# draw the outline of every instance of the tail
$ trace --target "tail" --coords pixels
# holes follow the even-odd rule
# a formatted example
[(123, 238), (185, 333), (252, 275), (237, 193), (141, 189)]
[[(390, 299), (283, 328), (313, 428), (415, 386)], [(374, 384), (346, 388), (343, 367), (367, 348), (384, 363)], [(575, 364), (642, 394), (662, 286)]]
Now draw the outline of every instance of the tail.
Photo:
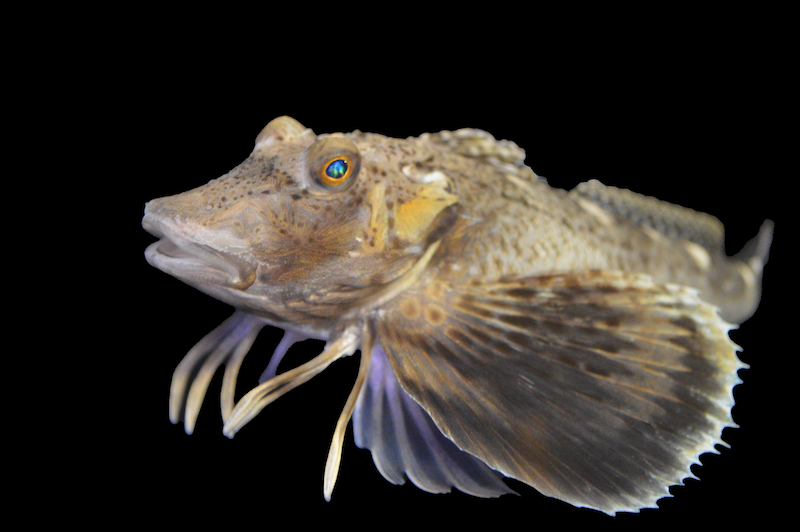
[(750, 317), (755, 311), (760, 303), (762, 287), (762, 276), (764, 267), (767, 263), (773, 235), (774, 223), (770, 220), (766, 220), (762, 225), (756, 237), (749, 241), (733, 258), (733, 264), (739, 263), (739, 274), (744, 281), (745, 290), (744, 295), (734, 307), (729, 309), (730, 315), (724, 318), (733, 323), (741, 323)]
[(734, 257), (747, 265), (752, 269), (760, 283), (763, 268), (767, 263), (773, 236), (774, 223), (770, 220), (765, 220), (761, 226), (757, 236), (748, 242)]

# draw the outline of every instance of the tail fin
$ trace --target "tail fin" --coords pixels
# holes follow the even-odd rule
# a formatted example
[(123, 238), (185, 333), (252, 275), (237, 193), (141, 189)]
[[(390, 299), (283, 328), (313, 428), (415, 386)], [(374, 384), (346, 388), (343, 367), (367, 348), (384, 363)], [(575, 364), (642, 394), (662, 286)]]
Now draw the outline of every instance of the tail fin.
[(745, 245), (741, 251), (732, 257), (731, 265), (744, 282), (742, 292), (729, 301), (729, 305), (720, 302), (722, 317), (732, 323), (740, 324), (749, 318), (756, 310), (761, 299), (762, 283), (762, 274), (764, 266), (767, 262), (773, 234), (774, 223), (770, 220), (766, 220), (762, 225), (757, 235)]
[(772, 241), (774, 224), (771, 220), (765, 220), (761, 226), (757, 236), (748, 242), (734, 257), (746, 264), (753, 270), (759, 280), (764, 266), (768, 260), (769, 252)]

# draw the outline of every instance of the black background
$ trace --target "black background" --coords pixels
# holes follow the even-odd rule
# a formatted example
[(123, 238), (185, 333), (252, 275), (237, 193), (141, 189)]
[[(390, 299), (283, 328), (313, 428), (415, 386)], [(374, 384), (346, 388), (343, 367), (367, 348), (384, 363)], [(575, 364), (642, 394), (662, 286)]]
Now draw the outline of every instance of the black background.
[[(781, 68), (767, 59), (769, 45), (755, 48), (734, 29), (707, 34), (705, 26), (686, 28), (680, 40), (669, 29), (648, 40), (649, 29), (599, 48), (592, 39), (573, 49), (569, 39), (543, 39), (533, 32), (511, 42), (491, 40), (437, 41), (431, 33), (411, 39), (421, 46), (385, 48), (378, 34), (372, 46), (330, 46), (315, 41), (309, 49), (265, 38), (248, 57), (218, 50), (214, 43), (174, 42), (165, 33), (159, 46), (145, 52), (129, 51), (118, 83), (125, 119), (112, 130), (127, 133), (111, 154), (130, 185), (115, 206), (118, 226), (123, 232), (131, 315), (114, 326), (116, 384), (123, 383), (124, 406), (113, 414), (121, 432), (110, 432), (105, 446), (112, 451), (107, 473), (125, 515), (154, 516), (179, 523), (222, 517), (235, 526), (252, 521), (276, 527), (285, 513), (308, 525), (332, 524), (461, 526), (468, 524), (533, 528), (558, 518), (560, 523), (646, 526), (708, 522), (724, 528), (748, 517), (768, 517), (783, 508), (786, 489), (779, 478), (796, 474), (796, 453), (787, 443), (793, 430), (783, 389), (784, 361), (796, 352), (779, 338), (787, 329), (785, 272), (791, 240), (781, 199), (786, 172), (777, 161), (790, 145), (774, 128), (785, 121)], [(660, 509), (610, 517), (543, 497), (530, 488), (510, 481), (521, 496), (485, 501), (460, 494), (430, 495), (408, 484), (394, 487), (379, 475), (368, 452), (355, 447), (349, 429), (337, 487), (329, 504), (322, 499), (322, 474), (332, 430), (357, 372), (357, 356), (337, 362), (321, 375), (271, 405), (232, 440), (222, 436), (218, 402), (220, 375), (212, 382), (193, 436), (167, 421), (168, 388), (173, 369), (193, 344), (227, 317), (232, 310), (145, 264), (143, 249), (154, 239), (139, 227), (144, 201), (196, 187), (234, 167), (250, 153), (256, 135), (270, 119), (287, 113), (318, 133), (359, 129), (397, 137), (415, 136), (427, 131), (475, 127), (525, 148), (528, 166), (556, 187), (569, 189), (591, 177), (713, 214), (725, 223), (730, 253), (737, 251), (767, 217), (776, 221), (775, 244), (765, 275), (762, 309), (731, 336), (744, 350), (739, 357), (752, 367), (739, 372), (745, 383), (735, 389), (734, 419), (741, 427), (723, 432), (731, 448), (703, 457), (704, 467), (692, 469), (703, 480), (672, 489), (675, 497), (660, 501)], [(264, 329), (244, 365), (239, 396), (255, 383), (281, 333)], [(299, 348), (286, 363), (294, 365), (320, 352), (322, 343), (311, 343)]]

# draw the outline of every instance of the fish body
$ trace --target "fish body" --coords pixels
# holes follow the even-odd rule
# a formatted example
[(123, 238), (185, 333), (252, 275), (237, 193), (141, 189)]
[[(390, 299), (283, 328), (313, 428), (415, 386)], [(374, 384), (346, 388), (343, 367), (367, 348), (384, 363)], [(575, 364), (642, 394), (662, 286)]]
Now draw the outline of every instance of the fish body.
[[(483, 497), (511, 492), (500, 479), (505, 475), (526, 482), (545, 494), (610, 513), (651, 506), (690, 473), (689, 466), (718, 443), (722, 428), (731, 424), (732, 388), (738, 383), (736, 347), (726, 336), (731, 323), (741, 323), (756, 310), (772, 232), (769, 222), (737, 257), (725, 256), (722, 225), (714, 217), (590, 180), (569, 192), (552, 188), (524, 164), (524, 153), (517, 145), (471, 129), (394, 139), (371, 133), (317, 135), (289, 117), (272, 120), (257, 137), (253, 153), (233, 171), (196, 189), (147, 203), (142, 226), (161, 239), (146, 249), (148, 262), (237, 309), (233, 316), (190, 351), (174, 376), (169, 409), (174, 423), (183, 418), (190, 433), (210, 376), (225, 362), (222, 397), (224, 432), (231, 436), (271, 401), (324, 369), (337, 358), (362, 350), (358, 379), (335, 430), (325, 474), (325, 495), (330, 499), (341, 456), (341, 436), (352, 415), (357, 445), (371, 449), (377, 467), (390, 482), (403, 483), (406, 477), (428, 492), (448, 491), (453, 487)], [(234, 396), (237, 367), (265, 323), (288, 330), (258, 386), (236, 403)], [(326, 351), (305, 365), (277, 375), (277, 364), (293, 342), (309, 337), (327, 340)]]

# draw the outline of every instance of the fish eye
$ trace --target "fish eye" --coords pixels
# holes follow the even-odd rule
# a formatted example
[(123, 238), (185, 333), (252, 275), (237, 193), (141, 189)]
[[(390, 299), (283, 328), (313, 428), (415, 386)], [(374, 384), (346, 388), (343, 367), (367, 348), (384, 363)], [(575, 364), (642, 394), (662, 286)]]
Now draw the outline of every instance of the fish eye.
[(310, 178), (318, 185), (330, 191), (339, 191), (349, 187), (354, 180), (360, 169), (360, 156), (356, 146), (347, 139), (339, 137), (330, 137), (319, 140), (308, 149), (305, 156)]
[(319, 177), (322, 182), (329, 186), (338, 186), (347, 181), (351, 174), (352, 165), (349, 164), (346, 156), (338, 156), (324, 165), (324, 169)]

